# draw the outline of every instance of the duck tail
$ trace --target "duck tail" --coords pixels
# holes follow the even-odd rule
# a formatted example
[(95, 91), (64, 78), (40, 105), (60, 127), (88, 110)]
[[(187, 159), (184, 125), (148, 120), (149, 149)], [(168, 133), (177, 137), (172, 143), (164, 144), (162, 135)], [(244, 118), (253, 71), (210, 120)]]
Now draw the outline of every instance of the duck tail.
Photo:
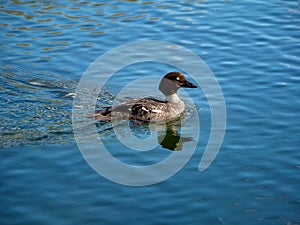
[(130, 119), (130, 112), (127, 105), (121, 105), (117, 107), (109, 107), (103, 110), (96, 111), (93, 116), (94, 117), (96, 121), (104, 121), (119, 120)]
[(96, 121), (110, 121), (111, 119), (111, 112), (110, 108), (106, 108), (108, 109), (96, 111), (94, 115), (93, 115)]

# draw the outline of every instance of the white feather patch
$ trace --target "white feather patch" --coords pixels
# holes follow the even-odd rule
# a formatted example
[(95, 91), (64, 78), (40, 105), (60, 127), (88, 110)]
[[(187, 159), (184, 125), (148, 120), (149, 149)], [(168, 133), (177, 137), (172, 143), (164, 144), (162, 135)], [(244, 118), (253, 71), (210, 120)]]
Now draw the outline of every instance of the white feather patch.
[(159, 109), (154, 109), (152, 110), (151, 111), (151, 112), (158, 113), (162, 113), (163, 111)]
[(142, 111), (143, 110), (147, 112), (149, 112), (149, 110), (144, 107), (142, 107)]

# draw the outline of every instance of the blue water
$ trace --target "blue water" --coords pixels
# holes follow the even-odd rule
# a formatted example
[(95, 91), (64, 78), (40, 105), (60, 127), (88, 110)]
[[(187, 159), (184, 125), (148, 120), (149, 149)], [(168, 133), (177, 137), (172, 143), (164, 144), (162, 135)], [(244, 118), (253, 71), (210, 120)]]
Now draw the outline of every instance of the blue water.
[[(0, 99), (0, 144), (1, 152), (0, 205), (0, 224), (119, 224), (125, 221), (132, 224), (287, 224), (300, 224), (300, 150), (300, 100), (300, 51), (299, 2), (295, 0), (213, 1), (131, 1), (83, 2), (74, 0), (61, 2), (49, 1), (8, 1), (0, 3), (1, 32)], [(198, 166), (209, 137), (210, 111), (204, 96), (195, 99), (195, 93), (188, 91), (200, 112), (201, 133), (195, 153), (185, 167), (168, 180), (151, 186), (137, 187), (122, 186), (107, 180), (90, 168), (80, 153), (73, 137), (71, 115), (73, 98), (68, 94), (74, 92), (81, 77), (91, 63), (107, 51), (122, 44), (139, 40), (162, 40), (176, 43), (189, 49), (201, 57), (214, 73), (223, 91), (227, 109), (227, 125), (225, 138), (217, 158), (207, 170), (199, 173)], [(129, 72), (119, 70), (119, 83), (124, 84), (139, 77), (145, 77), (152, 73), (156, 76), (162, 76), (169, 67), (165, 65), (130, 65)], [(119, 145), (111, 150), (122, 159), (136, 161)], [(109, 130), (102, 134), (102, 139), (107, 140), (107, 146), (115, 147), (114, 138)], [(112, 82), (107, 96), (112, 96), (119, 88), (118, 83)], [(103, 102), (110, 103), (110, 97), (104, 97)], [(163, 156), (170, 153), (165, 149), (161, 149)], [(142, 162), (148, 163), (148, 159), (143, 157)]]

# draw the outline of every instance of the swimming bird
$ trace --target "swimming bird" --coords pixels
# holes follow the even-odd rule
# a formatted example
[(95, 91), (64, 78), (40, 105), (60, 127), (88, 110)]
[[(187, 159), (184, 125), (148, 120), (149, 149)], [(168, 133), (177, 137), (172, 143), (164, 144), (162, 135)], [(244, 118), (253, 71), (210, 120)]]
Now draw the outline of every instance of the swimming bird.
[(135, 99), (131, 101), (123, 103), (119, 105), (108, 107), (104, 110), (97, 111), (94, 116), (96, 121), (104, 121), (128, 119), (135, 121), (138, 123), (149, 122), (166, 122), (171, 121), (177, 118), (184, 112), (185, 108), (184, 102), (180, 99), (177, 93), (177, 90), (182, 87), (189, 88), (197, 88), (196, 85), (188, 81), (182, 73), (178, 72), (169, 72), (164, 76), (160, 82), (159, 86), (159, 90), (164, 94), (166, 99), (165, 101), (159, 100), (152, 98), (147, 98)]

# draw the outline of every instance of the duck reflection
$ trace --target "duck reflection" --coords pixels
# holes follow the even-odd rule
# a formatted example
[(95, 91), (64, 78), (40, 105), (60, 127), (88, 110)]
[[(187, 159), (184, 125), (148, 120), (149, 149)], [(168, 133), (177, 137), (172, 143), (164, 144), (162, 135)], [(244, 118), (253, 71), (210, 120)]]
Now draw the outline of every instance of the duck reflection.
[[(185, 143), (195, 140), (191, 137), (183, 136), (182, 131), (181, 124), (183, 120), (181, 118), (177, 119), (177, 120), (163, 124), (154, 124), (150, 129), (150, 123), (142, 124), (136, 121), (130, 121), (129, 125), (129, 129), (130, 129), (134, 136), (140, 139), (144, 139), (149, 136), (151, 132), (155, 132), (157, 137), (157, 141), (160, 146), (165, 149), (175, 151), (182, 151)], [(117, 126), (121, 126), (121, 129), (124, 128), (124, 135), (126, 135), (126, 131), (128, 128), (126, 123), (117, 123), (113, 125), (110, 123), (101, 121), (96, 123), (97, 127), (102, 130), (97, 132), (104, 132), (113, 130), (113, 128)]]
[(183, 147), (184, 143), (188, 142), (193, 141), (193, 138), (189, 137), (185, 137), (181, 136), (181, 120), (176, 121), (170, 122), (166, 124), (166, 129), (163, 133), (158, 135), (158, 141), (161, 146), (166, 149), (174, 151), (179, 151), (183, 150)]

